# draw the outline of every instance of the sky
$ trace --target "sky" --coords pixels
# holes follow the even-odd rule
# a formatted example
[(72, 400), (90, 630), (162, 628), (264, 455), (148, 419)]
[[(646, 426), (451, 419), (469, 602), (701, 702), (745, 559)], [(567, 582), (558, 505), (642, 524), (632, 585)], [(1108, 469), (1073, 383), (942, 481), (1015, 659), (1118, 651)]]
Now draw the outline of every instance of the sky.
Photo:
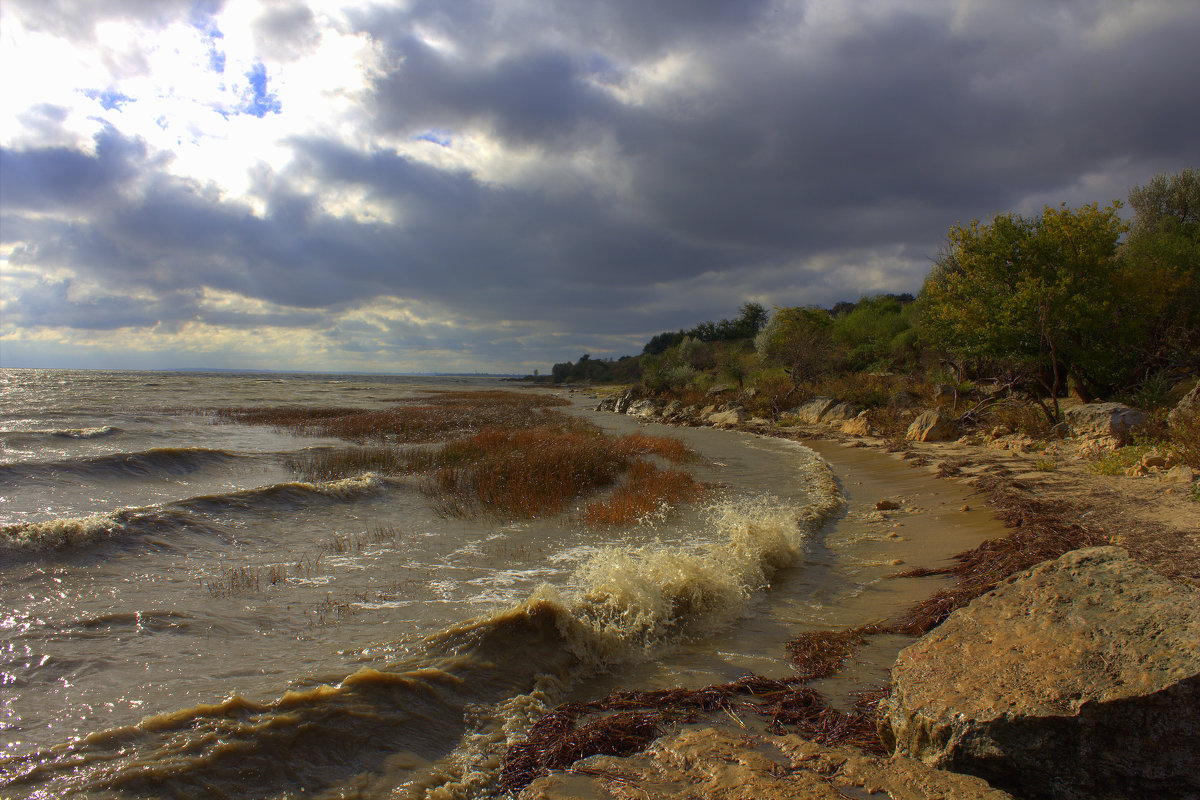
[(918, 291), (952, 224), (1055, 205), (1108, 204), (1154, 176), (1200, 165), (1200, 1), (1183, 0), (414, 0), (403, 2), (237, 0), (2, 0), (0, 15), (0, 366), (152, 369), (197, 367), (368, 372), (546, 372), (557, 361), (636, 354), (653, 334), (737, 315), (741, 304), (825, 306), (878, 293)]

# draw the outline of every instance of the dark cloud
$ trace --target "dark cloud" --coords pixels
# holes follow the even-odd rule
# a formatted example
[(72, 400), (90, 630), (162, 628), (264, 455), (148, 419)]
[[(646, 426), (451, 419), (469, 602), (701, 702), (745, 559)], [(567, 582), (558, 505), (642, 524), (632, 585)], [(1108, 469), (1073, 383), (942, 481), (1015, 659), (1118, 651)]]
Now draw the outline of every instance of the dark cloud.
[[(1109, 202), (1156, 173), (1200, 164), (1199, 8), (1181, 2), (1109, 7), (1087, 2), (1019, 3), (1019, 12), (986, 4), (920, 4), (829, 19), (782, 2), (441, 3), (429, 0), (356, 14), (353, 29), (371, 36), (385, 58), (366, 107), (376, 145), (311, 135), (290, 141), (295, 159), (279, 173), (262, 168), (254, 192), (265, 212), (174, 175), (142, 142), (104, 130), (90, 152), (50, 148), (2, 152), (4, 240), (15, 245), (13, 264), (69, 269), (97, 295), (55, 281), (31, 287), (23, 324), (105, 328), (121, 317), (148, 326), (199, 319), (224, 326), (302, 325), (323, 330), (344, 349), (394, 360), (455, 351), (499, 364), (538, 355), (550, 361), (636, 350), (638, 337), (736, 313), (739, 303), (830, 303), (876, 291), (916, 291), (950, 224), (1043, 202)], [(409, 138), (453, 148), (469, 135), (493, 137), (521, 158), (511, 181), (415, 161), (383, 144)], [(312, 44), (318, 21), (307, 7), (277, 3), (255, 22), (254, 36), (281, 59)], [(308, 186), (360, 195), (396, 218), (395, 226), (330, 212)], [(346, 313), (381, 297), (435, 309), (446, 321), (347, 319)], [(213, 313), (196, 300), (205, 289), (230, 292), (288, 310)], [(247, 110), (258, 116), (280, 112), (261, 62), (250, 80)], [(26, 120), (53, 128), (61, 109), (45, 106)], [(134, 291), (160, 300), (129, 309), (113, 298)], [(66, 14), (74, 5), (59, 1), (45, 14)], [(149, 2), (124, 10), (149, 16)]]

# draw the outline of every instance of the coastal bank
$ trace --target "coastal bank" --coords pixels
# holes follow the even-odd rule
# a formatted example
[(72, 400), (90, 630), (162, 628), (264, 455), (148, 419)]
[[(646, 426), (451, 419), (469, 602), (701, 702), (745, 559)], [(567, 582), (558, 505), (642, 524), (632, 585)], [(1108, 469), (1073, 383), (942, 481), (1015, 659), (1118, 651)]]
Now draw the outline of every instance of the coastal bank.
[[(591, 755), (537, 779), (522, 791), (521, 798), (687, 797), (692, 798), (1002, 798), (1200, 797), (1200, 544), (1200, 505), (1189, 498), (1195, 484), (1153, 462), (1122, 476), (1097, 475), (1089, 466), (1107, 431), (1075, 431), (1043, 448), (1012, 432), (995, 431), (952, 438), (916, 435), (900, 444), (853, 425), (856, 415), (844, 410), (805, 421), (794, 415), (784, 425), (750, 417), (731, 402), (691, 409), (621, 393), (605, 396), (599, 408), (672, 425), (707, 425), (802, 441), (835, 465), (860, 449), (887, 453), (916, 469), (973, 489), (1011, 532), (962, 554), (951, 565), (906, 573), (950, 576), (954, 583), (908, 609), (896, 608), (897, 620), (924, 634), (896, 657), (885, 694), (872, 702), (871, 714), (883, 753), (747, 727), (721, 710), (650, 738), (620, 755)], [(878, 499), (881, 525), (915, 524), (902, 496)], [(850, 647), (845, 656), (850, 670), (864, 651)], [(854, 632), (870, 649), (871, 630)]]

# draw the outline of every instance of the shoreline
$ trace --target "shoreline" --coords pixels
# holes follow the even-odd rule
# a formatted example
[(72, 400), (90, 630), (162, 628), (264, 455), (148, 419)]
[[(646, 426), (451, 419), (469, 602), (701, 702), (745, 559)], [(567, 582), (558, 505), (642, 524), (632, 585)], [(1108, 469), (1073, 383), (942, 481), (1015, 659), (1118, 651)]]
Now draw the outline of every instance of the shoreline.
[[(950, 591), (937, 591), (904, 617), (917, 637), (935, 629), (951, 612), (990, 590), (1001, 580), (1060, 554), (1081, 547), (1113, 545), (1126, 549), (1133, 560), (1175, 583), (1200, 588), (1200, 504), (1187, 497), (1188, 486), (1154, 477), (1108, 477), (1088, 470), (1087, 447), (1075, 440), (1059, 439), (1039, 448), (1020, 436), (995, 437), (965, 436), (952, 441), (891, 443), (878, 436), (849, 434), (818, 423), (780, 426), (760, 420), (731, 420), (716, 427), (809, 443), (836, 465), (837, 448), (866, 448), (892, 457), (935, 478), (951, 478), (984, 496), (990, 515), (1005, 525), (1009, 533), (956, 556), (958, 581)], [(841, 797), (829, 780), (808, 781), (814, 769), (846, 773), (851, 782), (842, 787), (881, 788), (888, 783), (881, 772), (871, 780), (857, 780), (847, 766), (854, 762), (863, 776), (875, 769), (910, 771), (920, 764), (898, 755), (867, 764), (873, 757), (850, 746), (825, 747), (795, 736), (742, 735), (718, 716), (712, 715), (695, 725), (664, 736), (644, 750), (624, 756), (593, 756), (534, 781), (520, 797), (554, 799), (640, 796), (636, 792), (661, 784), (664, 775), (672, 774), (672, 791), (712, 797), (734, 796), (702, 790), (729, 770), (714, 765), (738, 763), (736, 782), (749, 797)], [(1002, 798), (1011, 796), (967, 775), (937, 769), (919, 779), (910, 774), (900, 783), (928, 785), (928, 797), (949, 791), (949, 796)], [(986, 574), (986, 560), (972, 554), (1007, 544), (1011, 552), (1033, 562)], [(779, 784), (778, 768), (760, 762), (764, 751), (772, 751), (771, 759), (791, 762), (787, 783)], [(1046, 553), (1021, 551), (1041, 536), (1055, 540)], [(854, 642), (837, 662), (831, 677), (839, 675), (859, 644)], [(912, 575), (955, 575), (956, 567), (914, 570)], [(646, 421), (677, 427), (683, 426), (648, 415)], [(586, 392), (599, 400), (606, 395)]]

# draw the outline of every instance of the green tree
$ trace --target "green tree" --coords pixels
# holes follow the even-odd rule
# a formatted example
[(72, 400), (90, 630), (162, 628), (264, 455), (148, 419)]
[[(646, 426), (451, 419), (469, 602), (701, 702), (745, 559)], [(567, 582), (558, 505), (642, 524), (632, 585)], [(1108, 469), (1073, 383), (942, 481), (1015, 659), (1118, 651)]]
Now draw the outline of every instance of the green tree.
[(1026, 218), (1013, 214), (996, 216), (990, 225), (976, 221), (950, 229), (945, 251), (926, 280), (920, 299), (924, 336), (935, 345), (958, 357), (1013, 368), (1052, 422), (1060, 418), (1058, 400), (1069, 379), (1080, 386), (1108, 391), (1128, 368), (1130, 322), (1115, 315), (1119, 293), (1117, 243), (1125, 227), (1118, 216), (1119, 202), (1101, 210), (1094, 203), (1076, 210), (1046, 207), (1040, 216)]
[(854, 370), (891, 369), (910, 366), (916, 361), (917, 354), (912, 329), (912, 296), (907, 294), (907, 303), (903, 296), (891, 295), (879, 295), (863, 298), (856, 304), (841, 304), (843, 313), (834, 315), (833, 335), (836, 340), (845, 346), (847, 366)]
[(777, 309), (755, 340), (756, 350), (765, 364), (782, 366), (790, 377), (794, 388), (823, 374), (831, 368), (834, 360), (834, 346), (832, 336), (832, 321), (827, 311), (813, 307), (787, 307)]
[(1157, 372), (1180, 377), (1200, 371), (1200, 173), (1189, 168), (1174, 176), (1158, 175), (1145, 186), (1136, 187), (1129, 193), (1129, 203), (1136, 212), (1130, 233), (1121, 251), (1123, 285), (1121, 295), (1124, 315), (1137, 323), (1138, 330), (1134, 347), (1140, 358), (1142, 380)]

